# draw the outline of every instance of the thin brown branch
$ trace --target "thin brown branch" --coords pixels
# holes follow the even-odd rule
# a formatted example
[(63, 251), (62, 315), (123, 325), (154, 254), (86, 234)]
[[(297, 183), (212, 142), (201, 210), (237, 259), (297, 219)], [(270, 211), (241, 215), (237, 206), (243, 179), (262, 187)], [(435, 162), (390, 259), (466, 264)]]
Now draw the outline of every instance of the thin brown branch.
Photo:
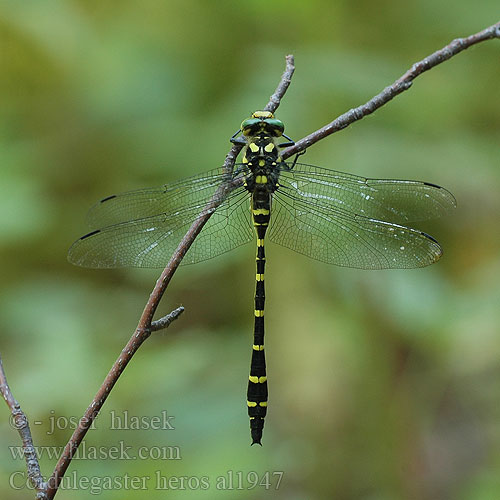
[(414, 79), (423, 73), (447, 60), (475, 44), (494, 38), (500, 38), (500, 22), (466, 38), (459, 38), (454, 40), (446, 46), (413, 65), (409, 70), (391, 85), (364, 104), (346, 112), (327, 125), (301, 139), (281, 154), (284, 159), (304, 150), (324, 138), (343, 129), (373, 112), (384, 105), (398, 95), (410, 88)]
[(37, 498), (41, 500), (47, 498), (45, 491), (47, 486), (44, 482), (40, 469), (38, 460), (33, 442), (28, 420), (25, 414), (21, 409), (20, 405), (13, 395), (8, 384), (4, 370), (1, 355), (0, 357), (0, 391), (11, 411), (11, 426), (17, 430), (22, 440), (23, 453), (25, 458), (28, 475), (31, 484), (37, 492)]
[(291, 79), (295, 70), (294, 61), (294, 56), (289, 54), (286, 58), (286, 66), (285, 70), (277, 87), (275, 91), (271, 96), (269, 101), (264, 110), (273, 112), (274, 113), (280, 104), (282, 98), (286, 92), (291, 82)]
[(174, 321), (184, 312), (185, 308), (181, 306), (176, 309), (167, 315), (157, 320), (152, 322), (150, 328), (151, 332), (158, 331), (166, 328)]
[[(57, 491), (61, 481), (76, 451), (99, 412), (108, 396), (124, 369), (140, 346), (150, 335), (153, 330), (152, 320), (161, 299), (172, 277), (185, 255), (205, 224), (216, 209), (224, 200), (228, 194), (241, 184), (241, 179), (233, 180), (231, 174), (237, 157), (242, 147), (240, 144), (235, 144), (231, 148), (223, 164), (223, 171), (228, 174), (228, 181), (221, 184), (181, 241), (159, 278), (147, 302), (135, 331), (119, 357), (114, 364), (90, 405), (85, 412), (73, 434), (64, 449), (51, 477), (48, 482), (47, 495), (48, 500), (53, 499)], [(276, 90), (265, 109), (270, 110), (276, 109), (281, 99), (288, 88), (293, 71), (293, 57), (289, 55), (286, 59), (286, 69)], [(176, 319), (180, 315), (181, 311), (172, 319)]]
[(60, 482), (76, 451), (79, 445), (98, 414), (109, 394), (127, 365), (130, 361), (135, 353), (146, 339), (150, 336), (151, 332), (166, 327), (180, 316), (184, 310), (184, 307), (179, 307), (163, 318), (158, 321), (154, 328), (152, 324), (145, 327), (138, 326), (132, 337), (124, 348), (112, 367), (98, 391), (92, 402), (85, 412), (73, 434), (64, 449), (51, 477), (48, 482), (47, 493), (47, 499), (52, 499), (55, 495)]

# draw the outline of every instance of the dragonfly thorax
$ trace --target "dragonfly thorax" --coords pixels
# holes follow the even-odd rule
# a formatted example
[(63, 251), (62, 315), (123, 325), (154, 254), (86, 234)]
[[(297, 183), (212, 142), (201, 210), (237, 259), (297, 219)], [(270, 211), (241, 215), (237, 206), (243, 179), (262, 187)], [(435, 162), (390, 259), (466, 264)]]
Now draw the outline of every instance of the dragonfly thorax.
[(243, 153), (243, 163), (248, 167), (250, 174), (247, 178), (245, 187), (248, 191), (253, 192), (257, 190), (273, 193), (277, 188), (279, 173), (279, 162), (281, 161), (277, 139), (283, 135), (284, 129), (283, 123), (275, 118), (273, 114), (267, 111), (257, 111), (248, 119), (243, 121), (241, 127), (241, 131), (246, 143)]
[(264, 134), (247, 138), (247, 144), (244, 151), (243, 162), (252, 170), (259, 167), (263, 168), (267, 166), (274, 168), (279, 160), (279, 153), (277, 145), (274, 138)]
[(274, 192), (277, 187), (278, 179), (280, 170), (278, 165), (281, 160), (279, 154), (277, 145), (274, 138), (267, 135), (260, 135), (247, 138), (247, 144), (244, 151), (243, 162), (249, 169), (250, 174), (247, 178), (247, 183), (246, 188), (250, 191), (261, 190), (269, 192)]

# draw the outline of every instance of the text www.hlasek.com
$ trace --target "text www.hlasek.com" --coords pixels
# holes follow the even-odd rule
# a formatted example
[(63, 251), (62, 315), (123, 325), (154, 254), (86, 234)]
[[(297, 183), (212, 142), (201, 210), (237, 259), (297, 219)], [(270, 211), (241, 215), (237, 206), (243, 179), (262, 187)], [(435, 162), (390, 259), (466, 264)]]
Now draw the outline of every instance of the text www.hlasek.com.
[[(94, 460), (98, 459), (103, 460), (109, 459), (114, 460), (181, 460), (181, 451), (179, 446), (142, 446), (134, 450), (134, 447), (125, 444), (124, 441), (119, 441), (117, 445), (111, 446), (95, 446), (87, 445), (84, 440), (73, 456), (73, 460)], [(59, 458), (64, 449), (62, 446), (41, 446), (35, 448), (38, 458), (43, 459), (45, 458), (55, 460)], [(24, 454), (22, 446), (8, 446), (13, 459), (24, 459)]]

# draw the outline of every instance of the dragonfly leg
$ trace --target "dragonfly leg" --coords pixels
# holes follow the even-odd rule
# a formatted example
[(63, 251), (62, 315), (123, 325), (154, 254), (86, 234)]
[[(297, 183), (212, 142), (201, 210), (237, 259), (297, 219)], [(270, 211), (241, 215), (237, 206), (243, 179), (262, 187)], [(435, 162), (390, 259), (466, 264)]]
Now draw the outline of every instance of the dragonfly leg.
[(285, 163), (282, 164), (286, 166), (287, 167), (282, 169), (289, 171), (292, 170), (295, 166), (297, 162), (299, 157), (304, 154), (305, 154), (306, 150), (304, 150), (297, 153), (294, 158), (291, 165), (289, 165)]
[(282, 143), (277, 146), (281, 148), (293, 146), (296, 143), (290, 137), (283, 133), (282, 138), (283, 136), (286, 140), (287, 138), (287, 142)]
[(247, 144), (246, 140), (242, 137), (237, 137), (241, 132), (241, 130), (237, 130), (232, 136), (231, 135), (230, 142), (234, 144), (245, 145)]

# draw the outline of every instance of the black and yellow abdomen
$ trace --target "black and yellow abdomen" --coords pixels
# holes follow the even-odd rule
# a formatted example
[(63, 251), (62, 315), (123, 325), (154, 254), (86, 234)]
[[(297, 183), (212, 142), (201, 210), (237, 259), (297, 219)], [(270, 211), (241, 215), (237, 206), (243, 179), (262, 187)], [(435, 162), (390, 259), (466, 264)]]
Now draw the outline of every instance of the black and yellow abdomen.
[(241, 129), (246, 139), (246, 145), (243, 162), (248, 168), (248, 174), (245, 180), (245, 187), (251, 194), (251, 212), (256, 235), (256, 286), (254, 312), (254, 334), (249, 381), (247, 395), (247, 401), (252, 440), (252, 444), (261, 444), (264, 421), (267, 412), (268, 390), (264, 345), (265, 267), (265, 238), (271, 215), (271, 194), (278, 188), (279, 166), (280, 159), (275, 139), (283, 134), (283, 125), (279, 120), (275, 120), (272, 114), (268, 112), (255, 112), (250, 119), (243, 122)]
[(264, 316), (265, 294), (264, 278), (265, 274), (265, 236), (270, 217), (270, 194), (263, 192), (257, 192), (252, 196), (251, 207), (257, 241), (256, 262), (256, 284), (254, 314), (254, 336), (252, 350), (251, 364), (247, 395), (247, 401), (252, 439), (252, 444), (260, 444), (267, 408), (268, 392), (264, 345)]

